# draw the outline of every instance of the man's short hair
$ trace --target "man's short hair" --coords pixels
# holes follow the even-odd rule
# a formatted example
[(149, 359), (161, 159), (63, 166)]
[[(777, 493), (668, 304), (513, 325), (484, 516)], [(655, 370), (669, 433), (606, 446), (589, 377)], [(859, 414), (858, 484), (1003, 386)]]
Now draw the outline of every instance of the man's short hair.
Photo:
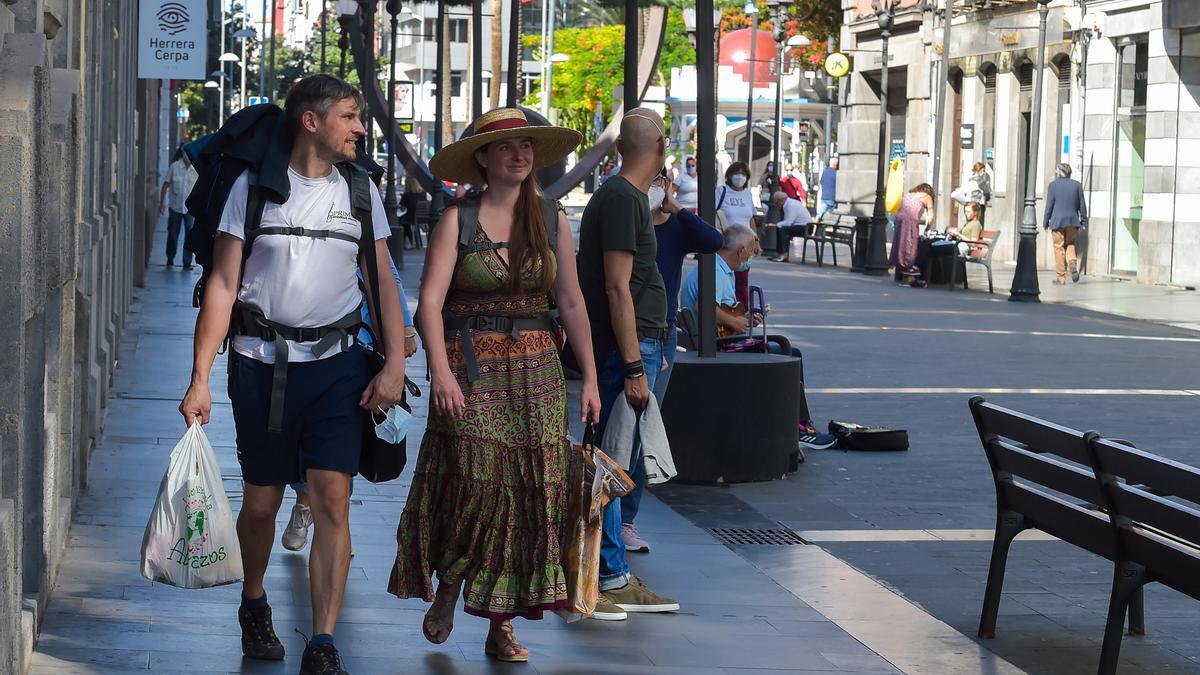
[(315, 74), (302, 79), (291, 88), (286, 96), (285, 107), (288, 124), (293, 133), (300, 131), (303, 114), (308, 111), (313, 111), (318, 117), (323, 119), (333, 105), (347, 98), (351, 98), (361, 111), (365, 107), (364, 98), (358, 90), (344, 80), (328, 74)]
[(747, 225), (735, 224), (727, 227), (724, 233), (724, 241), (721, 250), (728, 251), (736, 251), (738, 248), (751, 245), (757, 236)]
[(789, 197), (787, 193), (781, 190), (773, 193), (771, 197), (772, 202), (785, 201)]
[(1066, 163), (1061, 163), (1057, 165), (1055, 172), (1058, 178), (1070, 178), (1072, 174), (1072, 169), (1070, 165)]

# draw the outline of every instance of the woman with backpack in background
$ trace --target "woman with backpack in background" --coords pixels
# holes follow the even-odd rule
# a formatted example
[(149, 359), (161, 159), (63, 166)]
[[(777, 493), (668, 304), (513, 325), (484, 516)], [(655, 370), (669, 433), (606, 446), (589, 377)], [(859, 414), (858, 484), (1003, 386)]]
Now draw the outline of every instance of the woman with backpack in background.
[[(567, 607), (566, 576), (559, 556), (567, 505), (567, 469), (571, 444), (566, 417), (567, 396), (548, 305), (551, 290), (582, 373), (581, 419), (599, 419), (600, 405), (589, 324), (576, 270), (574, 242), (566, 219), (555, 203), (542, 198), (533, 172), (566, 156), (582, 139), (577, 132), (559, 127), (529, 126), (522, 111), (501, 107), (474, 121), (475, 134), (443, 148), (429, 163), (436, 175), (487, 187), (444, 212), (430, 239), (417, 314), (429, 360), (432, 393), (430, 416), (397, 535), (398, 551), (387, 590), (400, 598), (419, 597), (432, 604), (423, 621), (424, 637), (437, 645), (449, 639), (460, 591), (467, 613), (491, 620), (484, 648), (488, 656), (506, 662), (527, 662), (530, 652), (515, 639), (511, 618), (541, 619), (545, 611)], [(436, 594), (430, 576), (438, 578)]]
[(964, 207), (969, 203), (974, 202), (979, 206), (978, 217), (981, 224), (983, 222), (987, 204), (990, 200), (992, 191), (990, 178), (988, 174), (986, 165), (982, 162), (977, 162), (973, 165), (972, 173), (963, 184), (952, 192), (951, 199)]

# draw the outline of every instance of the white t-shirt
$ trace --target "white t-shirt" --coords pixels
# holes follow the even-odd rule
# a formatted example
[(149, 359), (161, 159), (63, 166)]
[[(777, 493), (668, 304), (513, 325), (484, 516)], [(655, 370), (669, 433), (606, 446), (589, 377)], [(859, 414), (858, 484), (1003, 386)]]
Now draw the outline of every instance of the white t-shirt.
[(812, 217), (805, 205), (797, 199), (788, 198), (785, 202), (783, 208), (783, 214), (777, 225), (781, 227), (786, 226), (801, 226), (810, 224), (812, 221)]
[(685, 171), (681, 171), (673, 182), (677, 187), (675, 198), (682, 208), (698, 208), (698, 177), (688, 175)]
[[(738, 224), (753, 228), (753, 219), (756, 212), (752, 192), (748, 187), (738, 191), (727, 185), (721, 185), (716, 188), (715, 203), (720, 205), (720, 210), (724, 212), (730, 226)], [(724, 191), (724, 199), (721, 198)]]
[[(269, 234), (256, 237), (244, 268), (238, 299), (260, 308), (269, 320), (291, 327), (317, 327), (331, 324), (358, 308), (363, 298), (357, 282), (359, 244), (341, 239)], [(361, 228), (352, 213), (349, 189), (340, 172), (335, 167), (328, 177), (316, 179), (306, 178), (289, 167), (290, 197), (282, 206), (267, 199), (260, 227), (280, 226), (341, 232), (359, 238)], [(218, 230), (243, 239), (248, 189), (248, 174), (243, 173), (232, 186)], [(232, 347), (238, 354), (266, 363), (274, 363), (275, 349), (273, 344), (251, 336), (235, 336)], [(382, 202), (376, 190), (371, 190), (374, 240), (385, 239), (390, 231)], [(317, 342), (288, 342), (288, 362), (313, 361), (319, 359), (311, 352)], [(342, 351), (343, 344), (337, 344), (318, 358), (326, 358)]]
[(186, 213), (187, 209), (185, 203), (192, 190), (194, 185), (198, 178), (198, 174), (194, 167), (189, 164), (185, 166), (184, 161), (180, 159), (175, 161), (169, 166), (167, 179), (171, 182), (168, 188), (168, 208), (178, 213)]

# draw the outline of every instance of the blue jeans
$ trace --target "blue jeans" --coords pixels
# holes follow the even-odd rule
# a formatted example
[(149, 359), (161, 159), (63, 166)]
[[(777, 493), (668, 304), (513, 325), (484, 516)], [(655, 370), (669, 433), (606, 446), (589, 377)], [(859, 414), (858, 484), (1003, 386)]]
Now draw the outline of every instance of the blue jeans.
[[(622, 587), (628, 582), (630, 574), (625, 558), (625, 551), (622, 536), (622, 500), (615, 500), (607, 506), (604, 516), (600, 560), (600, 590), (609, 590)], [(609, 415), (618, 396), (624, 396), (625, 380), (623, 360), (619, 348), (614, 347), (598, 373), (598, 385), (602, 407), (601, 416), (596, 431), (603, 449), (603, 434)], [(638, 344), (645, 370), (648, 386), (653, 392), (659, 375), (663, 354), (663, 342), (653, 339), (641, 339)], [(640, 445), (635, 441), (631, 461), (631, 478), (639, 485), (644, 485), (645, 478)], [(641, 490), (637, 488), (638, 496), (640, 500)]]
[(836, 207), (836, 201), (832, 200), (825, 200), (821, 200), (816, 219), (819, 221), (826, 212), (834, 210)]
[[(166, 247), (166, 258), (168, 263), (172, 263), (177, 250), (181, 225), (183, 230), (183, 234), (185, 239), (193, 224), (194, 218), (190, 214), (182, 213), (172, 210), (168, 210), (167, 236)], [(190, 265), (192, 261), (192, 253), (185, 248), (183, 252), (183, 265)]]

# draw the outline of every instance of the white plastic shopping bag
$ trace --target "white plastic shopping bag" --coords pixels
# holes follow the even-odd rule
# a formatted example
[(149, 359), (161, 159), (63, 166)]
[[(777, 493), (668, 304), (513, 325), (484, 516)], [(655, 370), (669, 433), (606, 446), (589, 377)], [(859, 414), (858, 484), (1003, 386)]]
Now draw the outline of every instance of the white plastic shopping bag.
[(181, 588), (206, 588), (237, 582), (243, 579), (243, 566), (233, 517), (222, 485), (220, 469), (212, 448), (199, 422), (194, 422), (171, 453), (168, 469), (160, 485), (159, 494), (145, 531), (141, 549), (141, 572), (146, 578)]

